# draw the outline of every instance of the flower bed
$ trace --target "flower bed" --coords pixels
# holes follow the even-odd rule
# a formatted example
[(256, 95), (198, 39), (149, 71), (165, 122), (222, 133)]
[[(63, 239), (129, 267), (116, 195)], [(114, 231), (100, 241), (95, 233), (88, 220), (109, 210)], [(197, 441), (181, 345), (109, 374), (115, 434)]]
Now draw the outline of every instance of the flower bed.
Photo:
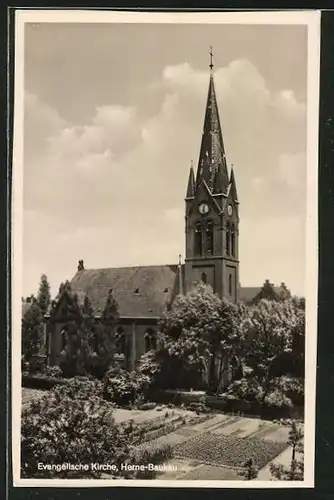
[(177, 457), (198, 460), (204, 463), (208, 463), (236, 467), (244, 467), (248, 460), (253, 459), (259, 469), (263, 468), (266, 464), (272, 460), (278, 455), (287, 447), (286, 443), (279, 443), (251, 438), (238, 438), (230, 436), (214, 435), (209, 433), (205, 433), (199, 436), (196, 436), (178, 445), (174, 449), (174, 455)]
[(140, 441), (141, 444), (145, 443), (149, 441), (152, 441), (160, 437), (174, 432), (185, 425), (191, 425), (196, 423), (200, 423), (209, 418), (209, 415), (191, 415), (186, 418), (182, 416), (179, 416), (172, 420), (162, 425), (158, 428), (150, 430), (147, 432), (142, 434)]

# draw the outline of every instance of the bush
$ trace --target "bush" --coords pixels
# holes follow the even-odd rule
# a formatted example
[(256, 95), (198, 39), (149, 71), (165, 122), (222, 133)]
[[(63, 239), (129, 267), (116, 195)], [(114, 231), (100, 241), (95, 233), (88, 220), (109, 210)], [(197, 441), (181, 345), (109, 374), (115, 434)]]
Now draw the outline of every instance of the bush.
[(134, 404), (139, 397), (142, 401), (144, 399), (149, 383), (149, 379), (144, 375), (139, 374), (135, 372), (129, 372), (125, 370), (120, 370), (116, 376), (113, 369), (108, 371), (103, 381), (103, 394), (105, 399), (113, 402), (118, 406), (125, 407)]
[(55, 365), (56, 366), (47, 366), (45, 371), (45, 375), (48, 377), (53, 378), (62, 378), (63, 373), (61, 368), (60, 367)]
[(285, 393), (288, 398), (290, 398), (293, 403), (297, 405), (304, 405), (304, 379), (295, 377), (290, 377), (284, 376), (280, 378), (280, 384)]
[(155, 409), (157, 405), (155, 402), (147, 402), (140, 405), (138, 405), (138, 409), (141, 410), (145, 411), (148, 410)]
[(46, 361), (44, 357), (45, 356), (41, 356), (35, 355), (36, 356), (32, 356), (29, 362), (29, 373), (32, 374), (43, 374), (45, 373), (46, 365)]
[(21, 477), (50, 478), (75, 478), (100, 477), (103, 472), (93, 470), (90, 466), (87, 471), (57, 470), (38, 470), (38, 463), (53, 464), (58, 467), (62, 464), (82, 464), (87, 466), (92, 463), (112, 463), (119, 466), (118, 470), (114, 475), (125, 475), (119, 465), (128, 459), (130, 453), (129, 438), (113, 421), (111, 405), (101, 399), (95, 385), (92, 381), (84, 382), (74, 379), (68, 384), (56, 387), (38, 400), (32, 401), (30, 406), (22, 412), (21, 439)]
[(227, 399), (244, 400), (251, 402), (256, 402), (261, 392), (260, 386), (257, 380), (251, 377), (245, 377), (235, 381), (230, 384), (227, 389), (223, 396), (223, 399)]
[(279, 389), (276, 389), (268, 394), (265, 398), (264, 402), (268, 407), (277, 408), (290, 408), (292, 407), (292, 403), (291, 399), (287, 397), (283, 391)]
[(96, 379), (91, 378), (82, 376), (77, 376), (67, 380), (66, 384), (57, 387), (57, 392), (66, 398), (67, 397), (73, 399), (79, 399), (88, 400), (93, 395), (99, 398), (102, 398), (103, 392), (102, 387), (102, 383)]

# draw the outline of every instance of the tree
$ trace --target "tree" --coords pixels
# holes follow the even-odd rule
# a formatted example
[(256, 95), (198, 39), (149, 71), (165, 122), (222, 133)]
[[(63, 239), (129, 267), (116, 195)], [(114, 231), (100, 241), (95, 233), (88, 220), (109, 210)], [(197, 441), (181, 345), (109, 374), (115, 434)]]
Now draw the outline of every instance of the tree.
[[(77, 295), (72, 293), (68, 286), (66, 289), (70, 296), (71, 300), (67, 307), (66, 314), (70, 317), (73, 313), (73, 318), (65, 323), (62, 334), (65, 335), (66, 340), (63, 353), (64, 357), (61, 363), (61, 367), (65, 376), (85, 375), (89, 373), (91, 358), (93, 352), (92, 343), (94, 320), (94, 312), (89, 299), (86, 295), (84, 298), (83, 304), (80, 308)], [(61, 285), (61, 294), (65, 289)]]
[(90, 371), (98, 377), (103, 377), (112, 362), (119, 343), (122, 340), (117, 337), (116, 327), (118, 323), (119, 319), (118, 305), (113, 295), (112, 290), (110, 290), (107, 297), (104, 308), (101, 315), (101, 320), (100, 324), (95, 323), (93, 330), (93, 345), (92, 343), (93, 352), (91, 360), (91, 366)]
[(261, 300), (258, 304), (250, 307), (248, 311), (248, 317), (243, 324), (243, 335), (246, 363), (251, 370), (251, 377), (259, 382), (258, 402), (264, 403), (269, 394), (279, 388), (280, 379), (273, 369), (282, 355), (286, 353), (291, 353), (292, 347), (293, 335), (296, 329), (300, 327), (300, 318), (291, 300), (280, 302), (275, 301)]
[(159, 343), (159, 347), (156, 353), (157, 360), (162, 365), (161, 377), (165, 386), (169, 388), (196, 388), (201, 385), (204, 373), (209, 371), (207, 331), (214, 328), (214, 324), (219, 321), (219, 310), (221, 302), (219, 297), (213, 293), (211, 287), (200, 284), (185, 295), (179, 295), (175, 300), (170, 310), (165, 313), (159, 325), (161, 333)]
[(33, 363), (41, 348), (43, 339), (43, 314), (37, 299), (33, 297), (29, 306), (24, 313), (22, 320), (21, 339), (22, 337), (22, 353), (26, 362)]
[(50, 287), (47, 276), (43, 273), (40, 279), (40, 281), (39, 288), (37, 296), (37, 300), (43, 315), (44, 316), (48, 310), (49, 307), (51, 302)]
[(209, 386), (210, 391), (215, 392), (219, 390), (222, 382), (223, 372), (227, 370), (228, 373), (233, 360), (235, 362), (233, 376), (235, 376), (237, 370), (241, 368), (242, 359), (241, 358), (241, 344), (240, 326), (244, 313), (244, 305), (236, 305), (222, 298), (218, 311), (218, 319), (212, 322), (211, 326), (205, 331), (204, 336), (208, 344), (208, 349), (210, 357)]
[(223, 365), (223, 361), (230, 353), (237, 336), (236, 319), (236, 306), (226, 301), (222, 301), (218, 295), (214, 294), (210, 286), (200, 283), (186, 295), (178, 296), (175, 300), (170, 310), (166, 312), (160, 324), (160, 330), (159, 347), (156, 353), (156, 359), (161, 366), (161, 370), (156, 374), (161, 381), (165, 376), (164, 385), (170, 388), (194, 388), (202, 386), (205, 374), (208, 387), (211, 392), (216, 390), (219, 386)]
[(245, 465), (245, 470), (243, 474), (246, 480), (252, 480), (257, 478), (258, 474), (258, 470), (254, 463), (253, 459), (249, 459)]
[[(292, 456), (291, 460), (290, 467), (286, 467), (281, 464), (271, 463), (270, 466), (270, 471), (273, 477), (279, 480), (303, 480), (304, 474), (304, 457), (303, 438), (304, 436), (302, 423), (295, 420), (290, 421), (290, 430), (289, 435), (288, 444), (292, 449)], [(299, 454), (299, 459), (297, 459), (297, 454)]]
[[(115, 327), (118, 321), (118, 306), (110, 291), (107, 298), (106, 303), (101, 316), (101, 321), (97, 321), (94, 310), (87, 295), (79, 302), (77, 294), (73, 293), (69, 283), (60, 285), (58, 300), (62, 300), (62, 296), (66, 291), (65, 317), (69, 318), (64, 325), (63, 332), (66, 336), (66, 343), (63, 354), (64, 358), (61, 364), (63, 372), (66, 376), (85, 375), (89, 373), (99, 377), (104, 375), (114, 357), (115, 347)], [(54, 310), (57, 310), (57, 301), (54, 305)]]
[[(48, 392), (40, 399), (33, 401), (27, 409), (23, 410), (21, 430), (21, 473), (24, 478), (78, 478), (101, 477), (103, 470), (90, 467), (91, 463), (105, 464), (110, 463), (118, 467), (110, 473), (116, 476), (126, 476), (127, 472), (121, 469), (121, 464), (131, 461), (131, 437), (127, 435), (121, 426), (115, 424), (112, 414), (112, 405), (101, 398), (101, 389), (97, 381), (81, 380), (77, 378), (72, 380), (67, 384), (57, 386)], [(61, 465), (78, 464), (86, 465), (86, 470), (72, 470), (66, 467), (62, 468)], [(42, 461), (46, 464), (55, 464), (50, 470), (38, 470), (38, 463)]]

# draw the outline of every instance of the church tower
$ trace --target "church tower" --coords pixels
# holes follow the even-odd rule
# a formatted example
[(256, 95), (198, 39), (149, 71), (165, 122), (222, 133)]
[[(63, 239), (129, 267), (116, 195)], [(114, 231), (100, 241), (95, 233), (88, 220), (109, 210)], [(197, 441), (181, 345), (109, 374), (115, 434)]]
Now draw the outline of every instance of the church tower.
[(212, 54), (211, 50), (210, 55), (210, 75), (202, 138), (199, 158), (196, 175), (192, 164), (190, 170), (185, 201), (185, 225), (186, 241), (185, 264), (185, 287), (187, 292), (197, 282), (202, 281), (210, 285), (219, 296), (235, 303), (239, 300), (239, 204), (233, 167), (229, 176), (214, 84)]

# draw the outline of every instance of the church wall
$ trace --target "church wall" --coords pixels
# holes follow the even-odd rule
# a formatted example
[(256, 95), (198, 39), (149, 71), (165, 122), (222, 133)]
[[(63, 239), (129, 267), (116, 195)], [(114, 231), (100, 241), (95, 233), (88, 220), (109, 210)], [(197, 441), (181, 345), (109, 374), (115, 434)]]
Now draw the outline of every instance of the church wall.
[[(125, 367), (128, 369), (134, 369), (141, 355), (145, 353), (145, 333), (149, 328), (157, 332), (157, 319), (153, 318), (141, 318), (137, 319), (125, 318), (120, 318), (117, 328), (121, 328), (123, 329), (128, 347), (128, 359), (125, 360)], [(52, 322), (46, 319), (46, 331), (48, 352), (47, 363), (49, 365), (59, 365), (61, 361), (61, 332), (65, 322)]]

